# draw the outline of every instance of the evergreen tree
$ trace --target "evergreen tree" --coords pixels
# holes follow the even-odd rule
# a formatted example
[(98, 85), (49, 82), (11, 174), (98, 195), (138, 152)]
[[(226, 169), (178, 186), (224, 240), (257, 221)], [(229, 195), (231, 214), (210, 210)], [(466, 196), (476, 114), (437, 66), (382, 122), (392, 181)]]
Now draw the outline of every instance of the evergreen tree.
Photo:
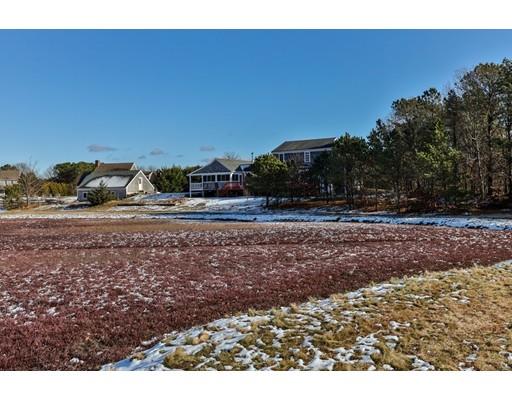
[(94, 206), (99, 205), (106, 203), (115, 199), (114, 195), (110, 192), (102, 180), (98, 187), (88, 192), (87, 196), (87, 200)]
[(21, 207), (22, 203), (22, 191), (20, 185), (16, 184), (11, 185), (7, 185), (5, 188), (4, 199), (4, 207), (7, 209), (13, 209)]
[(187, 177), (184, 171), (181, 167), (177, 166), (173, 166), (169, 168), (164, 168), (158, 169), (155, 173), (154, 184), (158, 191), (165, 193), (180, 193), (185, 191), (188, 182)]
[(351, 136), (347, 133), (337, 140), (330, 155), (332, 159), (338, 179), (337, 180), (344, 196), (350, 206), (353, 206), (355, 202), (355, 195), (356, 191), (362, 192), (366, 176), (366, 163), (368, 155), (368, 146), (365, 139)]
[(270, 197), (274, 197), (278, 198), (286, 192), (286, 186), (288, 178), (288, 166), (273, 155), (267, 154), (256, 157), (252, 166), (251, 174), (248, 178), (248, 185), (251, 191), (256, 194), (266, 196), (266, 206), (269, 207)]
[(453, 185), (456, 184), (453, 173), (453, 169), (458, 157), (459, 152), (451, 146), (448, 136), (441, 122), (437, 122), (435, 128), (430, 144), (427, 144), (425, 150), (418, 153), (418, 158), (420, 162), (420, 169), (422, 178), (427, 182), (427, 186), (428, 200), (432, 200), (437, 196), (442, 196), (446, 197), (454, 194)]

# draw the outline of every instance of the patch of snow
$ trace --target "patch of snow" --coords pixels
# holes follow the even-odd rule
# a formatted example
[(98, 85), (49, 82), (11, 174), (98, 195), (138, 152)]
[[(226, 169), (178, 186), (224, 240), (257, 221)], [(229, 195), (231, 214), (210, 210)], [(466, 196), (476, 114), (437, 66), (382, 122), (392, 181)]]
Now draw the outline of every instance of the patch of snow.
[(59, 313), (56, 311), (56, 307), (52, 307), (47, 310), (47, 314), (51, 316), (57, 315)]
[(405, 328), (410, 327), (410, 323), (401, 323), (394, 321), (390, 321), (389, 324), (390, 329), (394, 330), (398, 330), (402, 328)]
[(86, 184), (85, 187), (90, 188), (97, 188), (102, 184), (108, 187), (125, 187), (130, 181), (133, 178), (129, 176), (117, 176), (104, 176), (93, 179)]
[(414, 356), (413, 359), (412, 366), (414, 370), (419, 371), (431, 371), (435, 370), (434, 366), (429, 363), (428, 362), (423, 360), (416, 356)]

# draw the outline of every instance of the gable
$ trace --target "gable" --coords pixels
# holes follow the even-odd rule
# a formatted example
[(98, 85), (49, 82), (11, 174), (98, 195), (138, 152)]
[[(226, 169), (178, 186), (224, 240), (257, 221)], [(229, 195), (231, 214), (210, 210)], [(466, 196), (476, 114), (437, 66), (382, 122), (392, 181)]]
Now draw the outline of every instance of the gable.
[(138, 178), (142, 178), (143, 184), (143, 185), (147, 186), (148, 189), (155, 190), (154, 186), (148, 178), (144, 171), (140, 170), (139, 170), (131, 179), (129, 183), (125, 186), (129, 192), (131, 190), (134, 192), (138, 191)]
[(205, 165), (207, 166), (202, 167), (197, 170), (192, 172), (190, 175), (214, 173), (227, 173), (232, 172), (228, 168), (216, 159), (211, 162), (212, 163)]
[(221, 159), (215, 158), (211, 163), (192, 172), (187, 175), (199, 175), (203, 174), (224, 173), (231, 173), (237, 171), (244, 171), (254, 162), (245, 160)]

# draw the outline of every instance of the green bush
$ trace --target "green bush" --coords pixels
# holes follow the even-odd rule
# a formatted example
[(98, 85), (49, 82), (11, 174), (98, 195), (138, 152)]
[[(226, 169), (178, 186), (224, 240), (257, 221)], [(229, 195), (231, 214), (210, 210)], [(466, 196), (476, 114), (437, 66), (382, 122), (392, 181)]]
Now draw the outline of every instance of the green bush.
[(12, 184), (14, 185), (9, 185), (5, 187), (4, 207), (7, 209), (13, 209), (21, 207), (22, 203), (22, 191), (20, 185), (16, 184)]
[(103, 182), (101, 182), (98, 188), (92, 190), (87, 194), (87, 198), (90, 203), (94, 206), (103, 204), (107, 202), (115, 199), (114, 195), (110, 192)]

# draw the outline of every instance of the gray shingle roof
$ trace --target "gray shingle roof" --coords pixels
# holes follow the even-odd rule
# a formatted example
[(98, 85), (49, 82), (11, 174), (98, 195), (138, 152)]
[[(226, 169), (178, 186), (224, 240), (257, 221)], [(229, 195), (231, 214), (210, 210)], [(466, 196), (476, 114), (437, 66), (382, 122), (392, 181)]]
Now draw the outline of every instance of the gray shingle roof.
[(95, 171), (110, 171), (129, 170), (135, 170), (136, 168), (135, 163), (131, 162), (126, 162), (128, 163), (101, 163), (96, 167)]
[(252, 161), (242, 160), (220, 159), (216, 158), (210, 163), (196, 170), (188, 175), (197, 175), (211, 173), (229, 173), (237, 171), (241, 171), (244, 165), (248, 165), (252, 164)]
[[(126, 187), (131, 180), (139, 173), (139, 170), (125, 170), (105, 171), (101, 171), (95, 170), (95, 171), (86, 176), (81, 182), (78, 188), (83, 188), (96, 187), (96, 183), (98, 180), (98, 178), (104, 178), (105, 183), (107, 183), (107, 187)], [(119, 185), (113, 186), (108, 185), (109, 182), (114, 184), (119, 183)]]
[(319, 149), (319, 150), (332, 147), (336, 138), (332, 137), (330, 138), (324, 138), (304, 140), (286, 141), (284, 142), (273, 150), (272, 149), (272, 153), (277, 152), (285, 152), (298, 151)]
[(9, 169), (5, 170), (0, 170), (0, 180), (18, 180), (20, 176), (21, 172), (19, 170), (15, 169)]

